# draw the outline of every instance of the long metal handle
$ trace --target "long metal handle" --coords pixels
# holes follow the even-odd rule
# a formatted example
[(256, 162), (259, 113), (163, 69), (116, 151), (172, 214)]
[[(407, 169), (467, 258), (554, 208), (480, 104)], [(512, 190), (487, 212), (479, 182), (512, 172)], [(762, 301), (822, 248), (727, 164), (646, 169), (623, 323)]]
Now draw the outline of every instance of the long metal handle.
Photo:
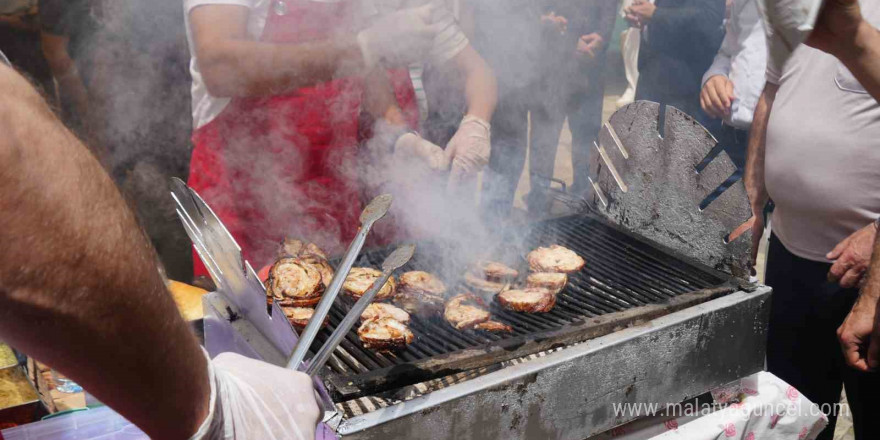
[[(377, 293), (385, 284), (391, 275), (392, 270), (387, 270), (382, 273), (380, 278), (375, 281), (371, 287), (355, 304), (336, 328), (330, 337), (324, 344), (318, 352), (310, 361), (308, 366), (304, 372), (310, 376), (314, 376), (323, 366), (333, 352), (367, 307), (372, 301)], [(320, 322), (313, 319), (312, 322)]]
[(299, 339), (287, 363), (287, 368), (297, 370), (304, 359), (311, 345), (342, 286), (364, 243), (372, 224), (371, 222), (362, 226), (350, 245), (331, 282), (315, 309), (313, 316), (300, 335)]

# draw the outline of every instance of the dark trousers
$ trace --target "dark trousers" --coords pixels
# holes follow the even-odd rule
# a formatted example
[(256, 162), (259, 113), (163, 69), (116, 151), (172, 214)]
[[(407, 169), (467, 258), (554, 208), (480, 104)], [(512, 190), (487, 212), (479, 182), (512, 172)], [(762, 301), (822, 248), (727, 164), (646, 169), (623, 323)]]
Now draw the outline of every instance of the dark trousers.
[(748, 143), (749, 131), (736, 128), (726, 124), (718, 120), (713, 120), (706, 128), (715, 136), (718, 142), (723, 148), (732, 161), (740, 171), (744, 170)]
[(529, 157), (531, 191), (527, 201), (530, 211), (543, 212), (547, 209), (546, 187), (553, 174), (558, 143), (562, 126), (567, 115), (572, 135), (572, 157), (574, 173), (574, 191), (587, 189), (590, 152), (602, 122), (603, 91), (601, 73), (592, 71), (588, 79), (592, 81), (587, 88), (588, 75), (582, 77), (583, 85), (563, 86), (564, 90), (559, 88), (558, 81), (548, 84), (537, 84), (515, 89), (501, 90), (498, 103), (492, 120), (492, 148), (489, 165), (484, 177), (483, 197), (486, 213), (492, 216), (506, 217), (510, 213), (517, 184), (523, 170), (528, 144), (528, 116), (531, 112), (531, 151)]
[(546, 187), (550, 181), (543, 177), (553, 177), (556, 154), (562, 126), (567, 116), (572, 136), (572, 163), (574, 180), (571, 191), (578, 195), (587, 189), (588, 181), (590, 155), (602, 123), (603, 97), (604, 91), (602, 73), (600, 69), (591, 69), (588, 75), (582, 76), (582, 84), (573, 85), (555, 105), (551, 105), (532, 113), (532, 145), (529, 160), (531, 177), (530, 181), (532, 191), (529, 196), (528, 203), (530, 211), (545, 212), (548, 208)]
[(490, 222), (506, 218), (510, 214), (517, 185), (524, 166), (528, 142), (528, 114), (530, 109), (540, 105), (540, 99), (536, 97), (533, 88), (528, 86), (517, 88), (502, 88), (491, 123), (492, 128), (490, 161), (484, 173), (484, 178), (481, 203), (484, 214)]
[[(825, 411), (831, 410), (840, 398), (841, 388), (845, 385), (849, 406), (852, 413), (857, 440), (880, 439), (880, 375), (876, 373), (861, 373), (845, 365), (836, 334), (858, 294), (858, 289), (844, 289), (826, 279), (830, 264), (807, 260), (791, 254), (775, 236), (771, 236), (767, 260), (766, 284), (773, 288), (771, 312), (767, 351), (767, 366), (769, 371), (794, 387)], [(819, 435), (818, 440), (832, 440), (837, 413), (828, 413), (830, 425)]]

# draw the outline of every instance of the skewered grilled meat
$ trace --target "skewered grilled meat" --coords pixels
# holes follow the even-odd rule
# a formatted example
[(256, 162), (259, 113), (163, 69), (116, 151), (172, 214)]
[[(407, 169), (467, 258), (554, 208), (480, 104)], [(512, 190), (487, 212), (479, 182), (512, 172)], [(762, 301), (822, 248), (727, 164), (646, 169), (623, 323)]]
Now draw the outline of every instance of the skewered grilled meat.
[[(304, 329), (314, 314), (314, 309), (309, 307), (282, 307), (283, 312), (291, 324), (298, 330)], [(328, 320), (326, 316), (322, 326), (327, 326)]]
[(370, 303), (361, 315), (361, 319), (364, 321), (388, 317), (405, 324), (409, 323), (410, 319), (410, 314), (401, 309), (390, 304), (382, 303)]
[(267, 282), (267, 293), (270, 302), (277, 301), (281, 307), (307, 307), (317, 304), (324, 290), (321, 274), (315, 266), (308, 264), (302, 264), (295, 258), (286, 257), (277, 260), (270, 270)]
[(493, 296), (506, 288), (507, 284), (504, 283), (488, 281), (470, 272), (467, 272), (464, 277), (464, 281), (469, 287), (482, 294)]
[(585, 265), (585, 261), (573, 251), (560, 245), (552, 245), (549, 247), (540, 247), (530, 252), (527, 257), (528, 262), (531, 270), (535, 272), (556, 272), (567, 273), (579, 271)]
[(497, 295), (498, 302), (504, 307), (511, 310), (519, 312), (538, 313), (548, 312), (555, 306), (556, 300), (556, 295), (549, 290), (542, 288), (526, 288), (524, 289), (512, 289), (503, 291)]
[(510, 333), (514, 330), (508, 325), (495, 321), (490, 320), (477, 324), (473, 329), (479, 330), (498, 333), (499, 332), (506, 332)]
[(444, 312), (444, 316), (445, 320), (458, 330), (473, 328), (478, 324), (488, 321), (491, 316), (482, 300), (471, 294), (466, 293), (455, 296), (447, 302)]
[(358, 335), (362, 342), (365, 348), (382, 351), (391, 350), (399, 350), (404, 348), (413, 341), (414, 335), (408, 327), (403, 323), (392, 318), (384, 317), (383, 318), (373, 319), (365, 321), (358, 330)]
[(429, 316), (441, 313), (445, 304), (446, 285), (439, 279), (430, 273), (422, 271), (410, 271), (402, 274), (399, 279), (395, 303), (408, 312), (424, 316)]
[(505, 283), (513, 280), (519, 275), (518, 271), (502, 263), (493, 261), (482, 261), (476, 265), (476, 267), (474, 271), (475, 275), (482, 275), (482, 278), (490, 282)]
[(557, 293), (562, 290), (567, 282), (567, 275), (563, 273), (537, 272), (529, 275), (526, 281), (527, 287), (532, 287), (545, 288), (554, 293)]
[[(357, 267), (351, 269), (342, 287), (346, 293), (355, 299), (359, 299), (382, 274), (380, 271), (370, 268)], [(374, 297), (374, 301), (381, 301), (392, 298), (396, 292), (396, 281), (392, 275), (388, 280)]]

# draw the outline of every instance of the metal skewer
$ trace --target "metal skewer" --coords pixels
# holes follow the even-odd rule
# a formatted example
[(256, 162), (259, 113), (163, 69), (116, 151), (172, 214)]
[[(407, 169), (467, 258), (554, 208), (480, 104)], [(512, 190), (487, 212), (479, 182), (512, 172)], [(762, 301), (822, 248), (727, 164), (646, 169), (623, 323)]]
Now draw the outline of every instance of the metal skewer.
[(406, 264), (413, 256), (416, 245), (408, 244), (398, 248), (385, 259), (382, 264), (382, 274), (372, 285), (368, 291), (359, 299), (336, 328), (329, 338), (310, 362), (305, 372), (313, 377), (324, 365), (332, 353), (364, 311), (388, 280), (393, 271)]
[(315, 309), (313, 316), (300, 335), (298, 342), (288, 360), (287, 365), (289, 369), (298, 370), (318, 332), (324, 319), (327, 315), (333, 302), (338, 294), (347, 275), (364, 244), (366, 237), (374, 223), (386, 214), (391, 205), (392, 199), (391, 194), (384, 194), (374, 198), (363, 211), (360, 216), (361, 225), (356, 236), (350, 245), (331, 282)]

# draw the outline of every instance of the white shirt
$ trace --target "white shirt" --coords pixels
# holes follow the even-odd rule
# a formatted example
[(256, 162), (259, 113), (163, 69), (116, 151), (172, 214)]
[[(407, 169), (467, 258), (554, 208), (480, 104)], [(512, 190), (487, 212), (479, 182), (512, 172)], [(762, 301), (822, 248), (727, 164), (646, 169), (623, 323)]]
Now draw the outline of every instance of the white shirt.
[(734, 99), (732, 103), (730, 115), (724, 120), (727, 124), (739, 129), (748, 130), (752, 122), (753, 114), (764, 85), (767, 60), (767, 44), (763, 24), (758, 8), (758, 0), (733, 0), (724, 40), (712, 64), (703, 77), (703, 85), (714, 75), (723, 75), (728, 77), (734, 85)]
[[(775, 204), (772, 221), (773, 231), (788, 251), (802, 258), (826, 263), (825, 254), (846, 237), (869, 224), (880, 215), (880, 105), (860, 84), (846, 67), (835, 57), (805, 45), (799, 45), (780, 72), (768, 64), (767, 81), (780, 85), (770, 112), (766, 135), (765, 158), (765, 181), (767, 192)], [(863, 17), (874, 26), (880, 25), (880, 2), (862, 0), (861, 4)]]
[[(193, 83), (191, 88), (193, 121), (194, 127), (198, 129), (217, 117), (232, 99), (210, 96), (200, 72), (188, 14), (195, 8), (204, 5), (240, 5), (250, 9), (247, 26), (247, 36), (254, 40), (259, 40), (263, 34), (270, 8), (274, 0), (184, 0), (184, 8), (187, 39), (191, 55), (190, 70)], [(444, 23), (443, 27), (435, 39), (433, 48), (427, 56), (434, 64), (442, 64), (461, 52), (469, 43), (449, 10), (443, 6), (443, 0), (359, 0), (362, 5), (362, 18), (367, 22), (374, 17), (400, 8), (413, 7), (430, 1), (438, 4), (432, 19), (432, 23)], [(308, 1), (335, 1), (333, 0), (304, 0)]]

